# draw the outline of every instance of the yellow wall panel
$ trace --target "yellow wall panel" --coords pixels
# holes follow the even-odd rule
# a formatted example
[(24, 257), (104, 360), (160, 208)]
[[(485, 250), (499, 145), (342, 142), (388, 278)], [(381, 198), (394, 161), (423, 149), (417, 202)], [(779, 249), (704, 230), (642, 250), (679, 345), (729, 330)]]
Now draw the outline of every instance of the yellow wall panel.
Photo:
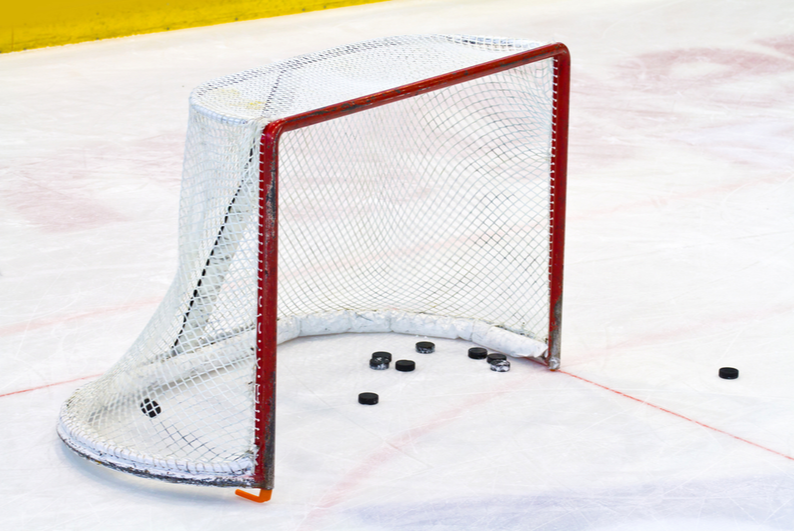
[(381, 0), (137, 0), (0, 0), (0, 53), (107, 38), (201, 26), (324, 9), (377, 2)]

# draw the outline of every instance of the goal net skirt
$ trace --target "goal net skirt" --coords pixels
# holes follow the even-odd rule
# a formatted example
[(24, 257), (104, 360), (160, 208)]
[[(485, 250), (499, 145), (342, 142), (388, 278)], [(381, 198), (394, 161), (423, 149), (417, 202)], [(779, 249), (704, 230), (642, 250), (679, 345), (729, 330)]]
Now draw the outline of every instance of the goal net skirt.
[(467, 340), (499, 352), (536, 359), (554, 369), (559, 367), (569, 63), (564, 45), (479, 37), (430, 35), (380, 39), (302, 56), (206, 83), (192, 92), (179, 213), (179, 262), (176, 278), (157, 311), (132, 347), (105, 375), (79, 389), (61, 408), (58, 435), (76, 452), (96, 462), (134, 474), (172, 481), (222, 486), (272, 488), (277, 344), (301, 336), (357, 332), (390, 332)]

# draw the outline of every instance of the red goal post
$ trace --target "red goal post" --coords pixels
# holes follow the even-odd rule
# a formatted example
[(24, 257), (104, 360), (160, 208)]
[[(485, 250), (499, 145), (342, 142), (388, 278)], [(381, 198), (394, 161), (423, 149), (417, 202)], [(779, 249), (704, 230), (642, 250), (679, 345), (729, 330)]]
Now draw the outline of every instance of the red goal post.
[(567, 163), (570, 77), (570, 56), (567, 47), (560, 43), (553, 43), (503, 58), (373, 94), (273, 121), (266, 126), (260, 141), (259, 250), (258, 315), (257, 324), (256, 419), (255, 444), (258, 456), (254, 472), (256, 487), (266, 490), (273, 489), (274, 436), (276, 376), (278, 255), (279, 153), (280, 139), (284, 133), (385, 105), (549, 58), (554, 61), (554, 97), (551, 146), (549, 224), (549, 325), (548, 350), (544, 360), (551, 370), (559, 368), (560, 358)]

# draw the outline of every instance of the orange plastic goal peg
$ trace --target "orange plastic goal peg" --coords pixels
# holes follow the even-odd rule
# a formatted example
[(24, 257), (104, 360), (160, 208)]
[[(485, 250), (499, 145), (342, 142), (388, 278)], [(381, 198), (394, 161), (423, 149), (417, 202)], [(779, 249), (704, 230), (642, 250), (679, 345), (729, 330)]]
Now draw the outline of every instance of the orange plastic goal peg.
[(260, 489), (259, 495), (255, 495), (240, 489), (236, 489), (235, 494), (246, 499), (259, 503), (263, 503), (270, 500), (272, 494), (272, 490), (268, 490)]

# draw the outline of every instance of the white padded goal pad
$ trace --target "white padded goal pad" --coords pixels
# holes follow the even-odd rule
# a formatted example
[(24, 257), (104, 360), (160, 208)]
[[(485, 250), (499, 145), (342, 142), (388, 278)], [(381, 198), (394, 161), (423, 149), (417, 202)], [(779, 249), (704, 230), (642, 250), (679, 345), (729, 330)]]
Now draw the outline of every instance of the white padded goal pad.
[[(279, 342), (303, 335), (385, 331), (441, 337), (459, 337), (514, 356), (542, 357), (545, 353), (549, 321), (549, 262), (550, 152), (554, 73), (551, 58), (283, 134), (279, 148), (279, 279), (278, 290)], [(102, 377), (78, 390), (62, 407), (58, 429), (61, 438), (80, 455), (121, 470), (167, 480), (230, 486), (250, 486), (254, 459), (254, 326), (257, 310), (259, 147), (261, 132), (269, 122), (497, 59), (539, 46), (534, 42), (478, 37), (432, 35), (385, 38), (306, 55), (209, 82), (192, 92), (180, 205), (179, 267), (173, 284), (149, 324), (121, 360)]]

